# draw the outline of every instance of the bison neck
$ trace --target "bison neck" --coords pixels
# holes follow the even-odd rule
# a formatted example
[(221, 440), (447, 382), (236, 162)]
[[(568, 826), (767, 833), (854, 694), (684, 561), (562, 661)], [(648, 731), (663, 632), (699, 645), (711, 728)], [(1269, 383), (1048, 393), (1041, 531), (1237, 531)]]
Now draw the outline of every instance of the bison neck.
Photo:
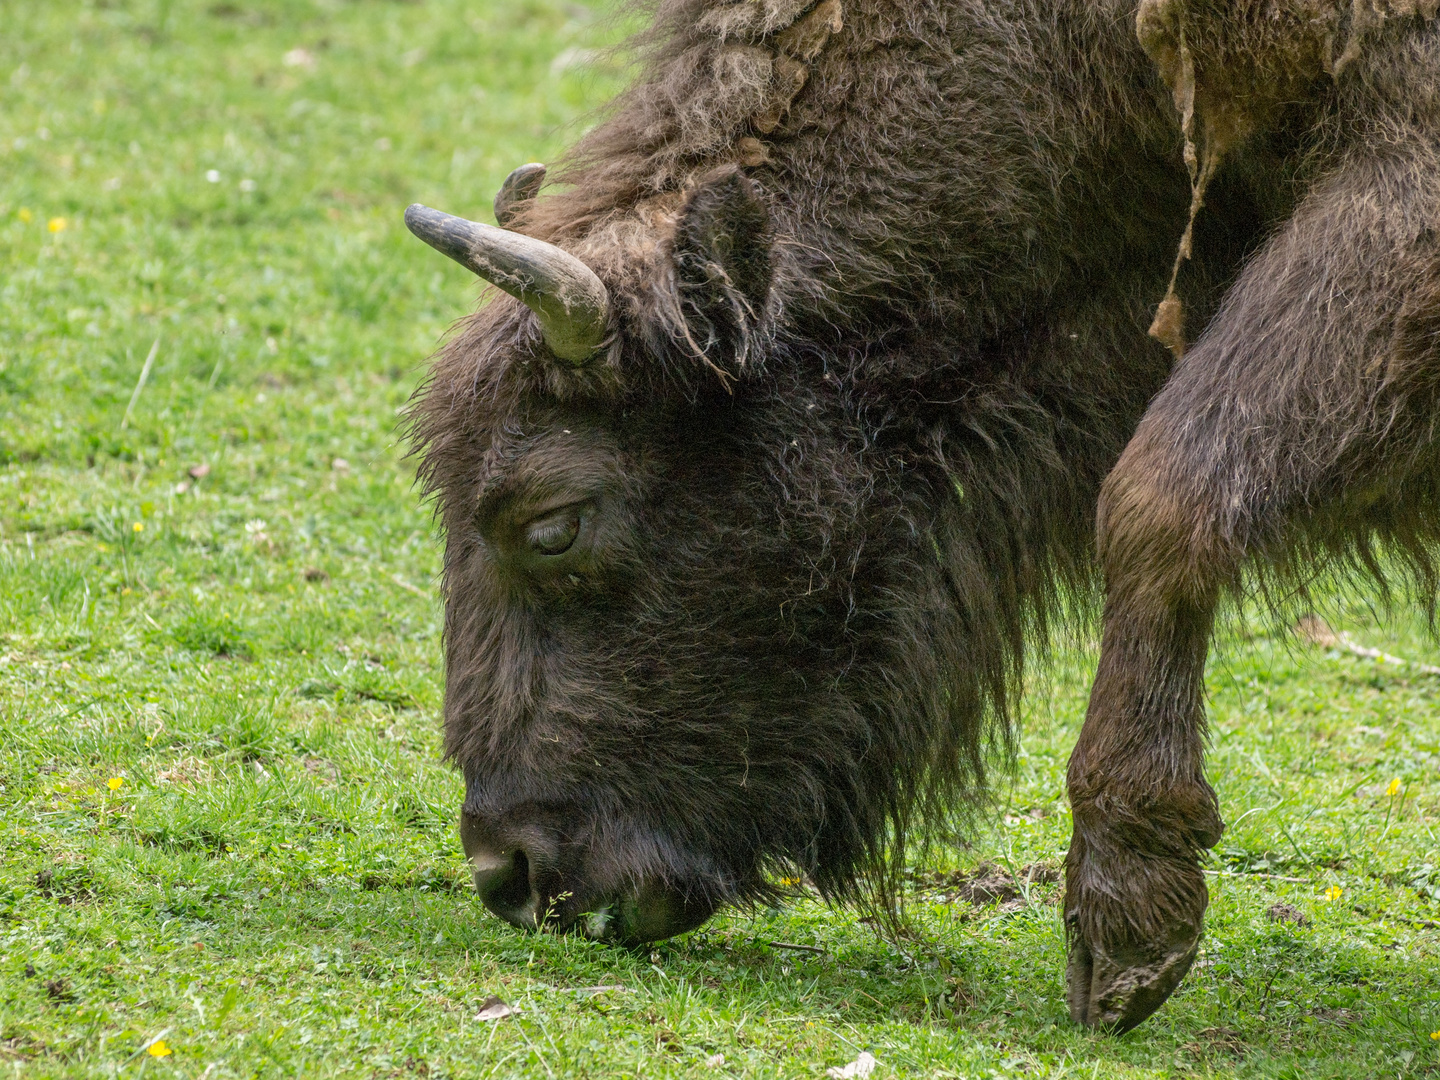
[(1161, 295), (1190, 198), (1172, 106), (1134, 36), (1131, 5), (1048, 2), (995, 5), (956, 1), (905, 7), (903, 21), (892, 3), (855, 3), (853, 30), (820, 55), (770, 158), (756, 173), (779, 197), (784, 228), (796, 241), (796, 274), (826, 287), (818, 300), (795, 305), (795, 319), (808, 337), (834, 325), (865, 332), (916, 327), (928, 341), (943, 336), (961, 353), (971, 353), (1067, 313), (1074, 332), (1097, 288), (1114, 293), (1116, 271), (1151, 304)]

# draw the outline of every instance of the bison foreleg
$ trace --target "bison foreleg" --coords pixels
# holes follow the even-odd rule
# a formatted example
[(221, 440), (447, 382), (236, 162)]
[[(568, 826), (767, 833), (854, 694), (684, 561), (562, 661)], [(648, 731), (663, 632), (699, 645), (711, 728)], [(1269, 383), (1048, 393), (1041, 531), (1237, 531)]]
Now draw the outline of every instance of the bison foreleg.
[(1068, 997), (1076, 1021), (1124, 1030), (1146, 1018), (1179, 984), (1196, 953), (1207, 896), (1198, 858), (1222, 834), (1217, 802), (1204, 777), (1203, 670), (1216, 602), (1248, 558), (1284, 561), (1299, 551), (1352, 551), (1375, 537), (1400, 542), (1426, 568), (1426, 537), (1440, 509), (1436, 432), (1440, 406), (1440, 153), (1440, 93), (1433, 80), (1407, 78), (1411, 56), (1376, 57), (1371, 69), (1340, 96), (1347, 134), (1293, 216), (1245, 268), (1220, 311), (1159, 394), (1102, 490), (1097, 540), (1107, 590), (1101, 658), (1083, 730), (1068, 769), (1075, 828), (1067, 862), (1066, 921), (1072, 945)]
[(1208, 895), (1198, 864), (1200, 853), (1218, 841), (1222, 829), (1215, 796), (1203, 776), (1204, 717), (1201, 698), (1204, 660), (1210, 630), (1220, 567), (1185, 567), (1186, 519), (1143, 457), (1144, 440), (1136, 439), (1107, 483), (1100, 525), (1104, 563), (1109, 571), (1102, 654), (1085, 725), (1070, 762), (1068, 780), (1075, 824), (1067, 862), (1066, 922), (1071, 944), (1069, 990), (1071, 1013), (1078, 1022), (1127, 1029), (1153, 1012), (1177, 986), (1195, 957)]

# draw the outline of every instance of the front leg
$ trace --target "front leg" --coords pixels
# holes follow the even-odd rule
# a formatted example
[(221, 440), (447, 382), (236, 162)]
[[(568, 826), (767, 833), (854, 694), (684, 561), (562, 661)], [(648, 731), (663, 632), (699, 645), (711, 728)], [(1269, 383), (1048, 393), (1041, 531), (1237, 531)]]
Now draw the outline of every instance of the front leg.
[(1197, 560), (1185, 543), (1189, 522), (1172, 489), (1157, 483), (1155, 453), (1141, 432), (1106, 483), (1099, 525), (1108, 586), (1101, 660), (1082, 733), (1069, 763), (1068, 783), (1075, 825), (1066, 864), (1065, 918), (1070, 945), (1069, 1005), (1075, 1021), (1126, 1031), (1156, 1010), (1182, 980), (1197, 953), (1208, 894), (1199, 865), (1200, 854), (1218, 841), (1222, 830), (1215, 794), (1204, 778), (1203, 671), (1218, 585), (1232, 559)]
[(1207, 895), (1199, 861), (1222, 832), (1217, 802), (1204, 777), (1203, 668), (1217, 599), (1236, 579), (1244, 558), (1282, 563), (1310, 550), (1354, 556), (1352, 564), (1374, 566), (1370, 542), (1399, 544), (1423, 574), (1432, 573), (1440, 494), (1440, 205), (1440, 84), (1414, 76), (1440, 67), (1440, 31), (1431, 28), (1385, 52), (1378, 43), (1347, 79), (1338, 112), (1356, 118), (1292, 218), (1249, 263), (1214, 319), (1155, 400), (1101, 491), (1097, 547), (1107, 586), (1101, 659), (1084, 726), (1068, 770), (1075, 829), (1068, 857), (1065, 915), (1070, 942), (1069, 1002), (1076, 1021), (1125, 1031), (1153, 1012), (1181, 981), (1197, 951)]

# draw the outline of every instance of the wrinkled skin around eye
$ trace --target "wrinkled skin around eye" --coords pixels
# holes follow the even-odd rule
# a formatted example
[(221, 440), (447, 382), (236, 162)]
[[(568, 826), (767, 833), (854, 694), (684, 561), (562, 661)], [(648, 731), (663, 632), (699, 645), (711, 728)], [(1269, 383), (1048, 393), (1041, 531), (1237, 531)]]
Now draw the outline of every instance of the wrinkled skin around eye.
[(581, 508), (576, 504), (555, 511), (533, 521), (525, 527), (526, 542), (536, 553), (546, 556), (557, 556), (569, 550), (578, 536), (581, 522)]

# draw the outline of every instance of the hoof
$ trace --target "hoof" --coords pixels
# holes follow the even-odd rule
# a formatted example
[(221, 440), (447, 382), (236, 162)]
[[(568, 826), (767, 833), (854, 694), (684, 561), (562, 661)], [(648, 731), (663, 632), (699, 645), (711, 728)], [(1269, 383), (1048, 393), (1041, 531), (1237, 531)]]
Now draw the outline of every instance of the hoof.
[(1198, 933), (1190, 940), (1167, 948), (1110, 955), (1092, 948), (1082, 940), (1072, 941), (1067, 977), (1069, 1006), (1072, 1018), (1079, 1024), (1119, 1034), (1130, 1030), (1146, 1019), (1163, 1004), (1184, 978), (1197, 954), (1200, 938)]
[(1201, 781), (1180, 803), (1182, 811), (1153, 800), (1141, 811), (1117, 813), (1118, 801), (1111, 800), (1103, 814), (1085, 800), (1074, 802), (1075, 827), (1066, 864), (1065, 922), (1069, 946), (1067, 994), (1072, 1019), (1085, 1026), (1122, 1034), (1138, 1025), (1163, 1005), (1187, 974), (1198, 951), (1209, 896), (1198, 854), (1216, 843), (1223, 830), (1210, 788)]

